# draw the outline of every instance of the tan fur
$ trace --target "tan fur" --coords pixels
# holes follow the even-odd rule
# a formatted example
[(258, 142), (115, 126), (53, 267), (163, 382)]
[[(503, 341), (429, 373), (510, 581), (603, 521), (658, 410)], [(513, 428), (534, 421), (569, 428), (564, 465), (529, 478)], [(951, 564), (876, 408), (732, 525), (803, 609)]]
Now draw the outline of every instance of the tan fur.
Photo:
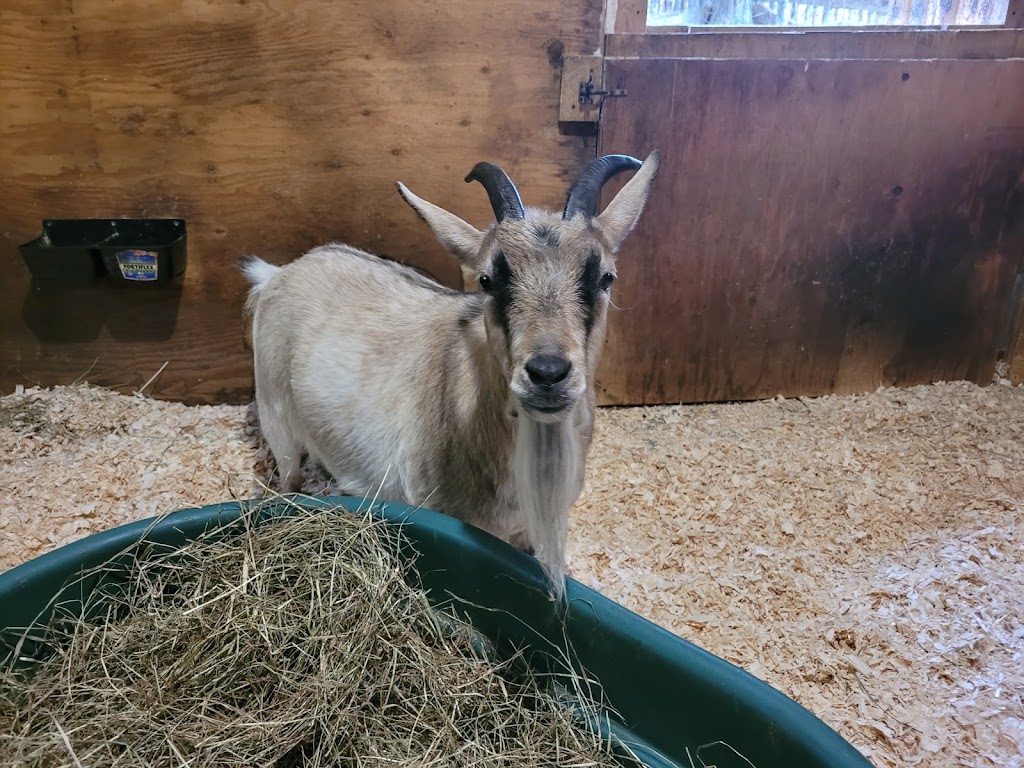
[[(569, 509), (581, 491), (595, 413), (594, 377), (604, 339), (608, 294), (598, 291), (589, 339), (579, 292), (581, 270), (592, 252), (600, 254), (601, 272), (614, 272), (614, 253), (637, 220), (659, 162), (654, 153), (600, 216), (566, 221), (556, 214), (530, 210), (525, 220), (506, 220), (483, 232), (399, 187), (445, 247), (460, 259), (467, 281), (493, 268), (496, 255), (503, 252), (515, 281), (517, 302), (507, 311), (508, 340), (493, 296), (451, 291), (408, 268), (343, 245), (323, 245), (282, 268), (252, 258), (242, 267), (253, 286), (246, 308), (251, 313), (257, 402), (262, 429), (278, 464), (284, 490), (296, 490), (304, 451), (323, 464), (348, 494), (380, 494), (381, 498), (442, 511), (534, 552), (553, 581), (555, 596), (563, 595), (564, 541)], [(564, 387), (568, 407), (555, 413), (528, 410), (532, 386), (524, 368), (527, 360), (547, 350), (572, 362)], [(537, 232), (555, 232), (556, 246)]]

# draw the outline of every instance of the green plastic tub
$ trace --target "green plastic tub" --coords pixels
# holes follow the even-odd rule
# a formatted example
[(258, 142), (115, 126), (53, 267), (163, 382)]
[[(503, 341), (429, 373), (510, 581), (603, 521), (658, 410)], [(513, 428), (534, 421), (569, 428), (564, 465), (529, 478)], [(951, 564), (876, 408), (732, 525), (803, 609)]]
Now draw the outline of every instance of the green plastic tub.
[[(536, 560), (493, 537), (446, 515), (390, 503), (374, 506), (373, 514), (401, 525), (416, 554), (416, 568), (433, 602), (456, 609), (500, 651), (518, 646), (566, 654), (598, 680), (610, 704), (622, 718), (611, 727), (651, 767), (682, 766), (686, 768), (870, 768), (870, 763), (836, 732), (791, 699), (737, 667), (664, 630), (570, 578), (567, 587), (567, 606), (558, 612), (547, 597), (546, 583)], [(82, 572), (113, 561), (127, 551), (140, 552), (153, 545), (179, 547), (208, 529), (237, 520), (244, 505), (258, 502), (232, 502), (176, 512), (157, 522), (145, 520), (85, 538), (0, 574), (0, 660), (7, 664), (22, 633), (16, 629), (48, 617), (54, 603), (65, 609), (80, 610), (82, 597), (96, 588), (99, 576), (81, 577)], [(321, 498), (291, 497), (303, 506), (366, 509), (365, 500), (345, 497)], [(292, 513), (293, 505), (280, 502), (260, 505), (259, 520)], [(531, 654), (532, 663), (543, 667), (547, 653)], [(116, 579), (117, 568), (104, 570), (104, 580)], [(33, 650), (22, 645), (22, 655)]]

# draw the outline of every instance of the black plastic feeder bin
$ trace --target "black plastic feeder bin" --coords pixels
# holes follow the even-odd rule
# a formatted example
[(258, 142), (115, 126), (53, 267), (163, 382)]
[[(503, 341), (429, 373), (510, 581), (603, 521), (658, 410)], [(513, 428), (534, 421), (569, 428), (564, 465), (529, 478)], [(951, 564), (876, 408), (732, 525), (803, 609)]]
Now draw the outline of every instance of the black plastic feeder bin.
[[(403, 528), (422, 584), (434, 604), (451, 606), (492, 642), (499, 653), (523, 649), (529, 662), (541, 671), (555, 660), (569, 658), (598, 682), (617, 714), (600, 729), (630, 746), (650, 768), (751, 768), (872, 768), (869, 762), (831, 728), (785, 695), (739, 668), (670, 633), (570, 578), (567, 583), (567, 607), (558, 610), (547, 598), (546, 581), (536, 560), (493, 537), (446, 515), (396, 504), (375, 506), (373, 514)], [(209, 529), (238, 522), (241, 511), (252, 502), (233, 502), (176, 512), (159, 521), (151, 518), (79, 540), (0, 574), (0, 666), (44, 653), (17, 628), (49, 619), (57, 603), (62, 615), (81, 614), (83, 600), (97, 589), (114, 589), (125, 581), (117, 569), (152, 548), (179, 548)], [(255, 524), (264, 524), (281, 515), (294, 515), (302, 508), (336, 508), (339, 514), (367, 508), (366, 501), (352, 497), (317, 498), (301, 497), (260, 504)], [(83, 571), (94, 571), (82, 581)]]
[(52, 219), (43, 221), (43, 235), (20, 246), (22, 256), (33, 278), (43, 282), (82, 283), (94, 281), (106, 274), (114, 282), (127, 285), (160, 284), (170, 282), (184, 273), (187, 260), (187, 238), (185, 221), (181, 219)]

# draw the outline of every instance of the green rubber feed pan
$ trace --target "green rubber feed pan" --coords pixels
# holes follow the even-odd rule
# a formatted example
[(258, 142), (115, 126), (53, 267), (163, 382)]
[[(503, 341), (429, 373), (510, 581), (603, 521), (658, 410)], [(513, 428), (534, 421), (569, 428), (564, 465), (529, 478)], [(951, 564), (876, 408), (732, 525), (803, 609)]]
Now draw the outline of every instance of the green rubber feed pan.
[[(534, 665), (555, 647), (557, 657), (570, 658), (597, 681), (617, 717), (610, 725), (614, 737), (627, 744), (642, 761), (653, 768), (680, 766), (687, 768), (870, 768), (870, 763), (844, 739), (799, 704), (739, 668), (662, 629), (576, 581), (568, 579), (566, 604), (559, 609), (548, 598), (543, 575), (536, 560), (491, 536), (446, 515), (389, 503), (373, 505), (371, 513), (388, 523), (399, 524), (411, 548), (420, 582), (434, 605), (456, 611), (498, 649), (549, 649), (529, 656)], [(118, 555), (155, 548), (178, 548), (209, 530), (232, 523), (246, 510), (258, 505), (256, 523), (296, 512), (296, 508), (337, 508), (339, 513), (368, 509), (365, 500), (345, 497), (292, 497), (270, 502), (232, 502), (176, 512), (157, 520), (144, 520), (85, 538), (0, 574), (0, 663), (9, 664), (25, 627), (47, 618), (57, 602), (63, 612), (78, 604), (103, 580), (117, 579), (116, 565), (82, 579), (82, 572), (117, 563)]]

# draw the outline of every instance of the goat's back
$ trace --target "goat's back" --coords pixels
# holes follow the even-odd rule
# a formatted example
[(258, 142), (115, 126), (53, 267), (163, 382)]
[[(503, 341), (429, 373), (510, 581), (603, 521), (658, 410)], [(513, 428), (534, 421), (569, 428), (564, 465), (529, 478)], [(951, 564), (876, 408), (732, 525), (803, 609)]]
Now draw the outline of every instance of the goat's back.
[(331, 472), (348, 493), (372, 493), (388, 474), (382, 493), (393, 499), (416, 503), (424, 479), (415, 464), (434, 447), (424, 444), (446, 431), (446, 415), (437, 394), (447, 385), (441, 380), (451, 368), (460, 312), (475, 299), (440, 285), (407, 268), (348, 247), (332, 245), (318, 248), (284, 267), (267, 270), (247, 264), (245, 271), (254, 285), (250, 297), (257, 398), (261, 422), (274, 419)]
[(355, 374), (374, 377), (381, 368), (390, 372), (389, 380), (400, 373), (424, 375), (421, 366), (428, 365), (432, 346), (421, 342), (437, 337), (451, 322), (453, 305), (466, 300), (462, 293), (450, 290), (403, 266), (345, 246), (330, 245), (318, 248), (284, 267), (244, 267), (254, 285), (250, 294), (254, 343), (262, 348), (264, 356), (278, 352), (289, 360), (289, 367), (306, 368), (311, 361), (329, 362), (345, 358)]

